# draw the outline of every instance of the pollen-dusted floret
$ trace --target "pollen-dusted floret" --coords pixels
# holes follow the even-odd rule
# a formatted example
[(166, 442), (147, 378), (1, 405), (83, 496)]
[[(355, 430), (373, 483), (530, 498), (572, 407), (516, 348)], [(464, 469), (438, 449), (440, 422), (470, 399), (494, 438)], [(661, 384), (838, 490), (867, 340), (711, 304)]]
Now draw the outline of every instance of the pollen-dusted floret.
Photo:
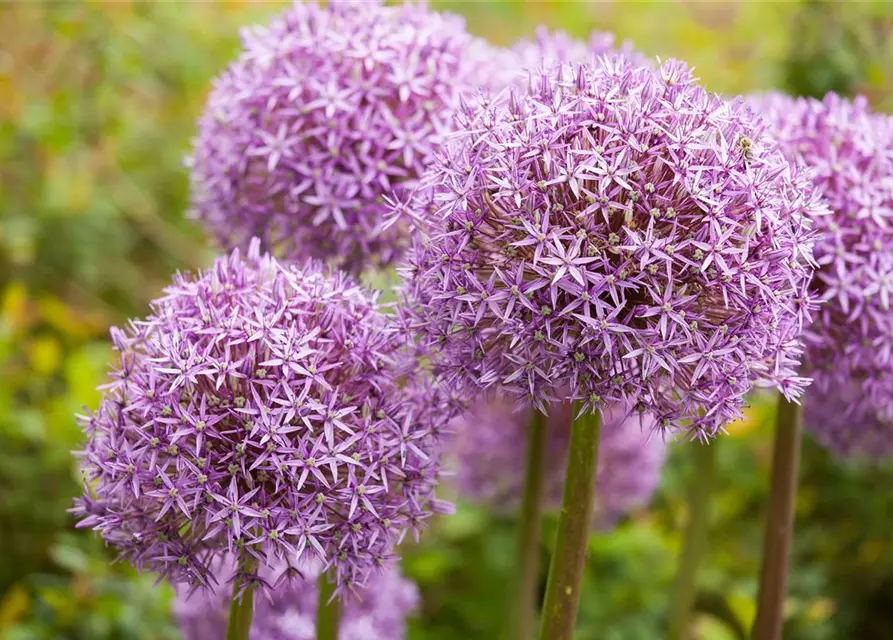
[[(268, 598), (256, 598), (249, 637), (253, 640), (314, 640), (318, 594), (316, 580), (320, 572), (319, 563), (292, 563), (278, 561), (262, 571), (262, 579), (272, 586)], [(416, 609), (420, 600), (417, 586), (402, 576), (397, 566), (389, 564), (371, 576), (366, 587), (345, 596), (340, 624), (339, 638), (343, 640), (402, 640), (406, 632), (406, 617)], [(174, 613), (184, 640), (214, 640), (225, 636), (230, 592), (223, 586), (232, 579), (235, 567), (233, 557), (224, 557), (214, 565), (215, 588), (194, 593), (184, 586), (179, 586), (174, 604)]]
[(436, 355), (435, 367), (453, 383), (476, 390), (498, 386), (541, 407), (565, 398), (558, 389), (594, 408), (609, 402), (632, 402), (638, 411), (655, 416), (660, 428), (681, 427), (700, 437), (711, 436), (739, 415), (745, 396), (757, 384), (779, 387), (788, 397), (798, 397), (807, 381), (799, 377), (800, 332), (813, 304), (806, 293), (813, 267), (809, 220), (825, 211), (808, 179), (789, 164), (743, 101), (727, 102), (699, 87), (684, 64), (670, 60), (657, 71), (606, 57), (597, 66), (568, 65), (534, 79), (530, 94), (517, 94), (461, 110), (458, 131), (423, 182), (417, 206), (401, 205), (429, 224), (404, 267), (406, 308), (411, 324)]
[(298, 262), (314, 257), (356, 273), (367, 267), (388, 265), (405, 250), (409, 228), (399, 225), (384, 228), (385, 199), (394, 188), (410, 188), (451, 123), (460, 93), (485, 84), (491, 71), (492, 47), (468, 34), (460, 17), (432, 12), (418, 2), (389, 7), (375, 1), (353, 2), (334, 0), (325, 7), (299, 1), (266, 27), (244, 31), (242, 54), (216, 81), (201, 119), (192, 159), (192, 214), (203, 221), (224, 248), (243, 247), (256, 235), (274, 255)]
[(805, 402), (806, 425), (822, 443), (843, 454), (860, 453), (876, 456), (893, 454), (893, 313), (890, 303), (893, 292), (893, 118), (872, 112), (863, 96), (851, 102), (832, 93), (820, 100), (772, 94), (753, 98), (753, 104), (767, 119), (782, 148), (792, 161), (807, 166), (814, 174), (814, 181), (830, 207), (832, 215), (817, 219), (816, 229), (822, 234), (814, 249), (818, 266), (812, 288), (823, 302), (816, 319), (806, 333), (805, 373), (816, 381)]
[(153, 305), (150, 317), (111, 331), (113, 343), (120, 356), (98, 410), (84, 418), (87, 442), (83, 457), (86, 491), (75, 507), (81, 526), (94, 528), (138, 567), (154, 570), (174, 581), (207, 585), (209, 563), (223, 552), (251, 554), (262, 567), (269, 556), (313, 556), (334, 567), (341, 588), (362, 584), (371, 570), (392, 556), (392, 548), (409, 531), (416, 531), (439, 503), (433, 500), (438, 464), (437, 424), (449, 413), (437, 406), (431, 411), (417, 401), (429, 384), (422, 373), (405, 375), (396, 369), (405, 356), (407, 339), (378, 308), (375, 297), (341, 273), (330, 273), (310, 262), (303, 267), (282, 264), (260, 251), (256, 239), (243, 258), (238, 249), (198, 276), (180, 275)]
[[(516, 410), (506, 398), (498, 396), (479, 400), (468, 414), (455, 421), (452, 453), (457, 469), (457, 483), (460, 494), (467, 499), (488, 504), (499, 509), (511, 509), (520, 502), (523, 485), (523, 464), (528, 444), (526, 434), (531, 415), (531, 410)], [(653, 433), (654, 419), (629, 412), (629, 407), (614, 405), (605, 410), (597, 466), (595, 525), (608, 528), (626, 512), (647, 504), (659, 482), (667, 448), (666, 441), (658, 434)], [(550, 408), (546, 426), (544, 504), (549, 508), (557, 508), (561, 501), (573, 414), (570, 403), (563, 403)]]

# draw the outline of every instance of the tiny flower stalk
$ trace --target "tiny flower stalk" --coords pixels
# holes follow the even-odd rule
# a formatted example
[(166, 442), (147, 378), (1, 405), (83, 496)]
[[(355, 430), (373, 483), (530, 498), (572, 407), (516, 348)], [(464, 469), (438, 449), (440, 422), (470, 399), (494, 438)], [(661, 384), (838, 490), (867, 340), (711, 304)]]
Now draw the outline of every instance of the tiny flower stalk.
[(690, 513), (684, 537), (684, 545), (676, 578), (669, 618), (668, 640), (682, 640), (685, 636), (696, 594), (696, 582), (698, 567), (706, 550), (710, 516), (710, 500), (715, 474), (717, 441), (693, 443), (695, 468), (691, 478), (689, 505)]
[(335, 585), (333, 577), (324, 572), (318, 577), (318, 590), (316, 636), (317, 640), (338, 640), (342, 608), (341, 598), (335, 595)]
[(755, 640), (780, 640), (782, 636), (783, 610), (786, 593), (789, 559), (792, 538), (803, 419), (803, 405), (789, 402), (780, 396), (776, 420), (776, 430), (770, 486), (769, 508), (764, 543), (764, 548), (757, 603), (757, 612), (752, 635)]
[(594, 506), (598, 452), (601, 427), (601, 412), (597, 409), (591, 412), (578, 412), (573, 422), (562, 503), (555, 548), (551, 562), (543, 610), (540, 640), (571, 640), (578, 610), (582, 578), (587, 552), (587, 545)]
[(533, 411), (529, 420), (524, 484), (520, 516), (520, 527), (517, 554), (517, 578), (512, 605), (508, 609), (509, 617), (509, 640), (529, 640), (533, 635), (537, 605), (536, 592), (539, 564), (539, 544), (545, 470), (546, 446), (546, 416), (539, 411)]

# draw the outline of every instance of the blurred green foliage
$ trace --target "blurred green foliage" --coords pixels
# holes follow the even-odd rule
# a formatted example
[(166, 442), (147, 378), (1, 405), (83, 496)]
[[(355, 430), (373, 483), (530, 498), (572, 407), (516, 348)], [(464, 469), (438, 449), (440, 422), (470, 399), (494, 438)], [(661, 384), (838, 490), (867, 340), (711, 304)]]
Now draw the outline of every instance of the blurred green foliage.
[[(64, 640), (164, 639), (177, 637), (169, 615), (170, 590), (118, 563), (89, 532), (75, 531), (66, 511), (79, 486), (71, 453), (82, 437), (72, 415), (95, 402), (108, 360), (107, 326), (140, 313), (174, 270), (205, 265), (213, 251), (186, 217), (187, 177), (182, 163), (209, 81), (237, 51), (239, 26), (262, 20), (282, 5), (250, 2), (138, 3), (121, 1), (111, 3), (0, 3), (0, 508), (0, 638)], [(729, 94), (778, 87), (797, 94), (820, 95), (829, 90), (866, 93), (879, 109), (893, 109), (893, 12), (888, 2), (594, 2), (434, 2), (435, 6), (466, 14), (474, 31), (504, 45), (544, 23), (584, 36), (592, 29), (612, 30), (648, 53), (692, 62), (709, 88)], [(806, 442), (785, 638), (804, 640), (889, 638), (893, 619), (893, 563), (889, 519), (893, 512), (892, 469), (842, 464)], [(593, 534), (578, 635), (579, 639), (641, 640), (660, 637), (685, 516), (686, 446), (674, 446), (662, 487), (651, 508), (631, 515), (615, 532)], [(720, 443), (719, 483), (711, 532), (711, 557), (701, 576), (694, 637), (720, 640), (742, 638), (752, 618), (771, 446), (768, 401), (757, 400), (749, 418)], [(421, 543), (406, 548), (406, 570), (424, 590), (424, 607), (412, 624), (413, 639), (494, 638), (502, 615), (504, 586), (511, 577), (513, 522), (461, 503), (456, 516), (442, 519)], [(555, 522), (547, 522), (545, 540), (551, 539)]]

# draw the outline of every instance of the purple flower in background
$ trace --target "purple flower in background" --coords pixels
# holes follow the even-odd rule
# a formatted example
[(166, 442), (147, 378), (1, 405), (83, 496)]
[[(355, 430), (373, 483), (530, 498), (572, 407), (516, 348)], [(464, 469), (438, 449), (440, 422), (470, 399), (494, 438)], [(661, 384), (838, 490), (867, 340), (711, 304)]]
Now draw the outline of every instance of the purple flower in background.
[[(278, 560), (274, 565), (263, 570), (260, 577), (273, 586), (266, 598), (257, 598), (249, 637), (253, 640), (314, 640), (318, 594), (316, 579), (319, 574), (319, 565), (312, 563), (289, 564)], [(405, 635), (405, 618), (419, 605), (419, 594), (415, 585), (401, 576), (397, 566), (389, 564), (369, 577), (366, 587), (346, 595), (339, 636), (340, 640), (401, 640)], [(212, 570), (216, 579), (214, 588), (194, 593), (185, 586), (178, 587), (173, 609), (184, 640), (224, 640), (230, 592), (221, 586), (232, 579), (236, 564), (231, 556), (216, 561)]]
[[(550, 31), (544, 26), (539, 26), (534, 39), (521, 39), (510, 49), (518, 60), (518, 66), (528, 72), (551, 67), (557, 63), (592, 63), (594, 59), (603, 56), (613, 57), (618, 55), (623, 56), (636, 65), (643, 66), (650, 64), (649, 59), (636, 50), (628, 40), (617, 46), (613, 33), (593, 31), (588, 42), (575, 39), (562, 30)], [(525, 78), (528, 74), (522, 74)]]
[(418, 367), (408, 373), (406, 333), (395, 329), (370, 294), (341, 273), (328, 273), (310, 262), (300, 269), (261, 254), (256, 239), (244, 258), (237, 250), (197, 276), (179, 275), (152, 306), (151, 316), (111, 332), (120, 358), (97, 411), (83, 418), (88, 441), (83, 455), (86, 489), (75, 508), (81, 527), (92, 527), (138, 567), (157, 571), (173, 581), (208, 585), (208, 567), (215, 556), (244, 550), (262, 567), (270, 557), (310, 555), (334, 566), (340, 588), (363, 583), (370, 571), (391, 557), (393, 548), (409, 530), (415, 532), (438, 504), (433, 498), (438, 466), (438, 425), (450, 412), (418, 402), (433, 398), (430, 383)]
[[(458, 470), (456, 475), (460, 494), (471, 500), (490, 504), (506, 510), (513, 508), (521, 501), (524, 467), (518, 462), (525, 459), (527, 425), (531, 414), (529, 410), (516, 411), (507, 399), (497, 397), (479, 400), (468, 414), (457, 420), (452, 451)], [(653, 433), (654, 420), (646, 416), (630, 415), (626, 407), (611, 406), (604, 411), (604, 425), (599, 451), (595, 518), (598, 525), (604, 527), (610, 526), (627, 511), (647, 504), (659, 482), (667, 447), (665, 440), (657, 433)], [(546, 433), (544, 504), (551, 509), (560, 505), (573, 414), (571, 404), (563, 403), (550, 408)]]
[(466, 33), (462, 18), (430, 11), (416, 3), (385, 7), (379, 2), (348, 2), (333, 0), (326, 8), (298, 2), (266, 27), (244, 31), (242, 54), (215, 82), (199, 126), (192, 164), (193, 215), (202, 220), (223, 247), (244, 246), (257, 235), (275, 255), (299, 262), (315, 257), (355, 273), (369, 266), (387, 266), (406, 248), (409, 228), (401, 224), (384, 228), (385, 199), (394, 188), (411, 188), (451, 123), (461, 90), (482, 86), (490, 75), (491, 47)]
[(773, 94), (754, 98), (755, 108), (766, 116), (785, 153), (794, 161), (814, 171), (814, 182), (825, 198), (833, 214), (815, 220), (821, 238), (813, 250), (819, 266), (812, 286), (823, 303), (806, 336), (805, 372), (816, 380), (805, 406), (805, 424), (826, 446), (841, 453), (893, 454), (893, 312), (889, 303), (893, 294), (893, 120), (888, 116), (872, 113), (864, 97), (851, 102), (831, 93), (821, 100)]
[(671, 60), (657, 71), (632, 65), (621, 58), (606, 58), (594, 66), (566, 66), (533, 79), (530, 95), (513, 94), (462, 109), (458, 129), (425, 179), (415, 200), (395, 204), (395, 216), (416, 218), (429, 236), (417, 241), (404, 271), (407, 321), (436, 355), (436, 368), (450, 384), (475, 390), (500, 387), (539, 406), (565, 399), (562, 389), (591, 408), (614, 402), (632, 402), (637, 411), (654, 416), (661, 428), (681, 426), (700, 437), (711, 436), (739, 414), (746, 394), (756, 385), (778, 386), (789, 398), (798, 396), (807, 382), (797, 374), (802, 347), (799, 334), (812, 306), (806, 290), (813, 268), (809, 220), (823, 211), (813, 187), (787, 161), (743, 102), (727, 102), (699, 87), (685, 65)]

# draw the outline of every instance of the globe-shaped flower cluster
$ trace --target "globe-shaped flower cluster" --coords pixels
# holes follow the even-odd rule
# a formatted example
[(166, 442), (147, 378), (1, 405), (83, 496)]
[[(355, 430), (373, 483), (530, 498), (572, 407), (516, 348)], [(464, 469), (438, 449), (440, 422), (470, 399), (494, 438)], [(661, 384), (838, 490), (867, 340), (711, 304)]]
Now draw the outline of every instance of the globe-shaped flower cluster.
[(460, 93), (487, 84), (492, 47), (468, 35), (460, 17), (432, 12), (419, 3), (384, 7), (379, 1), (353, 2), (334, 0), (325, 7), (298, 1), (267, 27), (244, 31), (242, 54), (214, 83), (195, 141), (192, 165), (193, 215), (201, 219), (224, 247), (243, 246), (256, 235), (274, 255), (302, 262), (311, 256), (354, 272), (391, 263), (405, 248), (409, 229), (402, 224), (384, 228), (385, 199), (393, 189), (410, 187), (418, 178), (428, 158), (450, 126)]
[(816, 380), (805, 406), (807, 427), (826, 445), (841, 453), (893, 454), (893, 313), (890, 303), (893, 292), (893, 118), (873, 113), (863, 97), (852, 102), (831, 93), (821, 100), (771, 94), (753, 99), (756, 108), (766, 116), (785, 153), (795, 162), (806, 166), (814, 172), (814, 181), (830, 207), (832, 215), (818, 218), (815, 225), (821, 234), (813, 252), (819, 265), (812, 287), (823, 302), (816, 319), (806, 333), (805, 372)]
[(87, 489), (75, 509), (83, 527), (94, 527), (138, 567), (156, 570), (173, 581), (207, 585), (209, 564), (222, 552), (240, 553), (262, 567), (268, 557), (306, 554), (334, 566), (341, 589), (361, 584), (372, 569), (389, 559), (392, 548), (409, 530), (415, 530), (438, 504), (433, 498), (438, 462), (437, 422), (450, 414), (439, 406), (422, 373), (405, 374), (406, 335), (393, 329), (374, 298), (349, 278), (308, 263), (302, 269), (261, 254), (256, 240), (244, 258), (237, 249), (199, 276), (180, 275), (153, 305), (151, 315), (111, 334), (120, 358), (97, 411), (84, 418), (88, 441), (83, 455)]
[(601, 64), (563, 67), (534, 79), (531, 93), (483, 101), (460, 111), (458, 129), (429, 173), (414, 202), (395, 205), (395, 214), (429, 221), (428, 237), (417, 242), (406, 267), (404, 295), (414, 327), (436, 355), (436, 368), (457, 385), (474, 390), (498, 386), (541, 407), (558, 399), (555, 390), (564, 389), (591, 409), (609, 402), (632, 402), (639, 412), (651, 414), (661, 427), (684, 426), (698, 435), (712, 435), (739, 414), (746, 394), (757, 384), (776, 385), (790, 398), (798, 395), (807, 381), (797, 375), (802, 346), (798, 335), (813, 305), (806, 291), (813, 267), (809, 221), (824, 210), (808, 179), (791, 166), (744, 102), (727, 102), (699, 87), (684, 64), (670, 60), (657, 71), (606, 57)]
[[(278, 561), (262, 571), (262, 579), (271, 586), (268, 598), (257, 598), (249, 636), (253, 640), (315, 640), (318, 591), (315, 581), (320, 572), (318, 564)], [(345, 596), (338, 637), (342, 640), (401, 640), (405, 635), (405, 618), (418, 606), (419, 596), (416, 585), (401, 576), (396, 565), (389, 565), (371, 576), (366, 587)], [(235, 564), (233, 557), (224, 557), (213, 566), (216, 587), (197, 592), (181, 587), (177, 588), (174, 612), (184, 640), (213, 640), (225, 637), (229, 591), (222, 587), (234, 576)]]
[[(526, 437), (531, 411), (517, 409), (503, 396), (479, 399), (469, 413), (456, 421), (452, 452), (457, 468), (457, 484), (460, 494), (471, 500), (488, 504), (500, 509), (513, 509), (519, 504), (524, 482), (522, 462), (529, 444)], [(605, 411), (597, 465), (595, 523), (602, 527), (611, 526), (622, 514), (648, 503), (659, 482), (667, 447), (665, 440), (653, 432), (654, 420), (646, 415), (630, 414), (629, 407), (610, 405)], [(543, 499), (547, 508), (557, 508), (561, 500), (573, 415), (571, 403), (562, 403), (551, 408), (547, 418)]]

